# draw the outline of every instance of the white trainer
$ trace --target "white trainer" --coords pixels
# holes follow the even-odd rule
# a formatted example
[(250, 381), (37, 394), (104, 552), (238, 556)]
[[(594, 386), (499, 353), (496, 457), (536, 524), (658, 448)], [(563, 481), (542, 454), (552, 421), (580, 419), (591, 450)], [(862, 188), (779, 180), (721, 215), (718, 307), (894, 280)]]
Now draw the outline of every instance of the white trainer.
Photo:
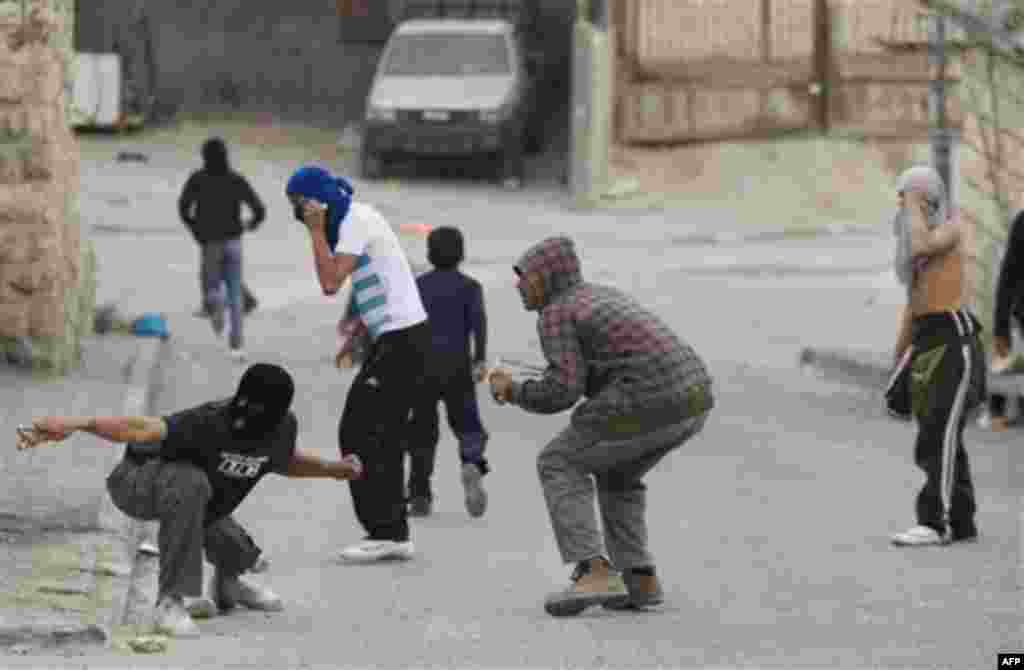
[(414, 554), (414, 544), (410, 541), (401, 542), (388, 540), (374, 540), (368, 539), (343, 549), (339, 554), (339, 558), (343, 561), (351, 563), (370, 563), (385, 560), (410, 560)]
[(485, 513), (487, 505), (487, 494), (482, 485), (482, 474), (478, 466), (471, 463), (467, 463), (462, 466), (461, 477), (465, 495), (464, 500), (466, 509), (471, 517), (480, 517)]
[(245, 362), (247, 359), (247, 354), (245, 350), (240, 348), (234, 348), (229, 350), (229, 355), (232, 360), (239, 363)]
[(899, 546), (935, 546), (950, 544), (950, 538), (944, 535), (940, 535), (936, 530), (930, 527), (918, 525), (913, 527), (906, 531), (892, 535), (891, 538), (892, 544)]
[(240, 605), (255, 610), (273, 612), (282, 611), (284, 607), (282, 599), (270, 589), (250, 582), (241, 576), (234, 578), (222, 578), (215, 572), (211, 589), (219, 609), (226, 611)]
[(165, 596), (158, 601), (155, 612), (154, 625), (156, 632), (170, 636), (179, 638), (199, 636), (199, 630), (186, 609), (181, 598), (169, 596)]

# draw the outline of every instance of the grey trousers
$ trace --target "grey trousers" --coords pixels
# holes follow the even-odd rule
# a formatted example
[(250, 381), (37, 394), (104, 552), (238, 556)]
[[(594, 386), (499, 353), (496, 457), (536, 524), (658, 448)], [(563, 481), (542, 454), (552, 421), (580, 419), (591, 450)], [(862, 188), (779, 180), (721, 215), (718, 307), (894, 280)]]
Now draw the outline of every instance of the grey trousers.
[[(599, 556), (607, 556), (618, 570), (655, 565), (647, 548), (646, 503), (646, 487), (642, 479), (663, 457), (701, 431), (707, 418), (705, 414), (625, 439), (620, 434), (588, 432), (570, 425), (539, 452), (537, 468), (556, 540), (563, 560), (567, 563), (576, 563)], [(604, 530), (604, 535), (599, 528), (595, 506), (595, 490)]]
[(244, 309), (242, 291), (242, 266), (243, 258), (241, 237), (219, 242), (210, 242), (202, 245), (201, 275), (204, 279), (204, 306), (208, 313), (219, 317), (227, 310), (230, 324), (229, 345), (233, 350), (243, 347), (243, 325)]
[(158, 543), (160, 564), (158, 592), (160, 596), (180, 596), (197, 597), (202, 595), (203, 549), (208, 560), (226, 577), (235, 577), (254, 566), (261, 552), (243, 527), (230, 516), (205, 525), (205, 508), (212, 495), (212, 489), (206, 474), (192, 464), (154, 459), (138, 464), (125, 457), (107, 478), (107, 489), (115, 506), (128, 517), (148, 521), (159, 521)]

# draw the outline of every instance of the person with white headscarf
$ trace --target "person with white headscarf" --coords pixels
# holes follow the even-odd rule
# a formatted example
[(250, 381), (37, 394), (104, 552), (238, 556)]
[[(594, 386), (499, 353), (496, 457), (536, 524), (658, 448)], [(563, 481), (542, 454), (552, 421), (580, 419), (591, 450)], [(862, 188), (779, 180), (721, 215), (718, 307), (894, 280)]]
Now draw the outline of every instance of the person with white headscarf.
[(985, 396), (985, 363), (979, 336), (982, 326), (963, 304), (965, 273), (964, 231), (962, 222), (951, 214), (945, 186), (936, 169), (926, 166), (914, 166), (903, 173), (898, 181), (899, 210), (893, 222), (897, 245), (895, 268), (899, 280), (907, 286), (908, 299), (897, 340), (894, 360), (909, 373), (909, 410), (918, 425), (914, 456), (916, 463), (928, 477), (916, 500), (917, 525), (891, 537), (897, 546), (925, 546), (977, 540), (974, 493), (963, 437), (967, 414), (979, 407)]

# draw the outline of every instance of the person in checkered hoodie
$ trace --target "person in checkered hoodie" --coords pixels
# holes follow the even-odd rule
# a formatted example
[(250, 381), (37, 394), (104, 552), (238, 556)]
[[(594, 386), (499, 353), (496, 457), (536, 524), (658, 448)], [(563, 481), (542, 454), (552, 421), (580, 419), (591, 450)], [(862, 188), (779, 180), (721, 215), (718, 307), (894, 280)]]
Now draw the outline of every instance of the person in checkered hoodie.
[[(542, 378), (519, 382), (503, 369), (492, 370), (489, 375), (492, 394), (499, 404), (511, 403), (535, 414), (553, 414), (575, 407), (569, 425), (541, 450), (536, 464), (562, 560), (575, 566), (569, 587), (545, 598), (545, 610), (553, 616), (572, 616), (598, 603), (609, 609), (638, 609), (662, 603), (664, 596), (647, 543), (644, 475), (673, 450), (700, 433), (714, 404), (711, 377), (700, 356), (656, 315), (618, 289), (584, 281), (573, 240), (554, 236), (531, 247), (516, 264), (517, 284), (525, 309), (538, 312), (538, 335), (548, 366)], [(594, 505), (596, 494), (605, 532), (600, 531)]]

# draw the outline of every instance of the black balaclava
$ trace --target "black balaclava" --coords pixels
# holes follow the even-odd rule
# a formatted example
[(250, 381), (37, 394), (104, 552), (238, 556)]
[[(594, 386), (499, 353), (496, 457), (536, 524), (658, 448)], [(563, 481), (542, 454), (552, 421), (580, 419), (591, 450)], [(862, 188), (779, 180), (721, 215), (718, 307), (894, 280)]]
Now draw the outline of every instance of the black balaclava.
[(207, 140), (202, 146), (201, 153), (204, 163), (204, 169), (211, 174), (223, 175), (229, 171), (228, 152), (225, 142), (220, 137), (215, 137)]
[(294, 383), (288, 372), (276, 365), (258, 363), (249, 367), (243, 375), (236, 393), (229, 403), (228, 409), (232, 433), (236, 436), (249, 439), (265, 436), (276, 428), (288, 413), (294, 394)]

